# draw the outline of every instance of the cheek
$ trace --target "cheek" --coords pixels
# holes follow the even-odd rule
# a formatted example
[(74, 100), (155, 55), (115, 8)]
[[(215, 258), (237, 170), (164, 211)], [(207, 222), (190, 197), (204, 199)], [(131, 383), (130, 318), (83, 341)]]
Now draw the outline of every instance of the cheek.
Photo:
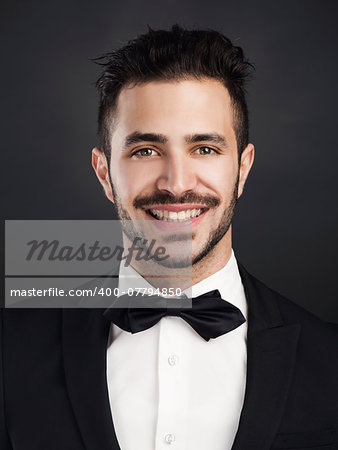
[(146, 164), (128, 164), (123, 161), (113, 167), (111, 171), (113, 180), (118, 190), (120, 197), (126, 199), (132, 199), (146, 191), (146, 188), (149, 184), (149, 180), (150, 176), (149, 172), (149, 168), (146, 167)]
[(203, 177), (204, 181), (216, 192), (222, 197), (226, 198), (232, 195), (237, 176), (238, 169), (236, 163), (231, 162), (226, 164), (218, 164), (213, 166), (212, 170), (208, 171), (209, 173)]

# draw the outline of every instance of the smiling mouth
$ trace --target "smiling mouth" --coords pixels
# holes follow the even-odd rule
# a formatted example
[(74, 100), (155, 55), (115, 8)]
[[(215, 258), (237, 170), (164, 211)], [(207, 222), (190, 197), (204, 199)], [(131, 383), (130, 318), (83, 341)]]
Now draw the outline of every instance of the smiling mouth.
[(160, 209), (152, 208), (146, 210), (146, 213), (153, 217), (155, 219), (160, 221), (169, 222), (181, 222), (192, 221), (197, 218), (204, 214), (209, 208), (190, 208), (185, 210), (175, 211), (168, 209)]

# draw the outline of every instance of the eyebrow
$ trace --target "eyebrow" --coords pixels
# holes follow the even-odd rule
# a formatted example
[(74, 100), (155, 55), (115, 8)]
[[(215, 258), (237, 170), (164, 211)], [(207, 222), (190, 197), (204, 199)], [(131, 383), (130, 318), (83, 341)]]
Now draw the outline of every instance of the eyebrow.
[[(168, 137), (162, 134), (152, 133), (143, 133), (136, 131), (127, 136), (125, 139), (122, 151), (126, 150), (128, 148), (132, 145), (138, 144), (144, 142), (150, 142), (164, 144), (168, 143), (169, 140)], [(228, 146), (227, 139), (223, 136), (217, 133), (205, 133), (197, 134), (186, 135), (184, 139), (186, 144), (191, 144), (201, 142), (209, 142), (226, 147)]]
[(123, 151), (132, 145), (134, 145), (143, 142), (151, 142), (164, 144), (168, 142), (168, 138), (165, 136), (161, 134), (151, 133), (143, 133), (136, 131), (126, 136), (125, 141), (123, 147)]
[(208, 134), (202, 133), (204, 134), (192, 134), (188, 136), (185, 137), (185, 143), (190, 144), (205, 141), (209, 142), (226, 147), (228, 146), (227, 139), (223, 136), (217, 133), (206, 133)]

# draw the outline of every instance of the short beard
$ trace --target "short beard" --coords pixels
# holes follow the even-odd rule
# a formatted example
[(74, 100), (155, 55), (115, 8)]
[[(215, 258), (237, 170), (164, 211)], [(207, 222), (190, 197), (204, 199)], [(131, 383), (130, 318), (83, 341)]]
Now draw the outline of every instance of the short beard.
[(229, 206), (226, 208), (218, 226), (209, 236), (208, 240), (206, 244), (199, 254), (192, 260), (192, 265), (195, 265), (208, 255), (225, 235), (228, 231), (232, 222), (234, 215), (238, 197), (239, 173), (237, 179), (235, 183), (232, 195)]
[[(157, 264), (167, 268), (184, 268), (195, 265), (205, 258), (216, 246), (228, 231), (233, 219), (238, 198), (239, 174), (239, 170), (233, 190), (231, 199), (229, 204), (226, 208), (218, 226), (209, 236), (208, 240), (204, 247), (196, 257), (191, 260), (182, 260), (173, 262), (172, 258), (161, 260), (156, 260)], [(111, 177), (109, 172), (109, 175), (112, 191), (114, 198), (116, 213), (121, 222), (123, 231), (130, 240), (133, 243), (136, 237), (140, 237), (144, 242), (142, 248), (145, 252), (148, 250), (146, 237), (136, 230), (134, 226), (131, 218), (127, 211), (123, 207), (119, 197), (114, 187)]]

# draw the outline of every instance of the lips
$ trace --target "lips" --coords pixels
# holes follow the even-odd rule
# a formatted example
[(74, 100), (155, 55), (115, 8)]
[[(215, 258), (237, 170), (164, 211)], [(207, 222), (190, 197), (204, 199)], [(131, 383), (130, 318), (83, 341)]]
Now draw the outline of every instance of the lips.
[[(178, 232), (186, 232), (191, 233), (200, 223), (206, 215), (209, 210), (209, 208), (202, 205), (192, 205), (182, 204), (180, 205), (165, 205), (155, 206), (146, 210), (145, 211), (152, 224), (160, 231), (169, 233)], [(189, 211), (195, 210), (195, 217), (191, 217), (191, 213), (188, 219)], [(160, 211), (160, 214), (164, 217), (156, 216), (154, 213), (154, 209), (156, 212)], [(173, 211), (174, 208), (177, 211)]]

